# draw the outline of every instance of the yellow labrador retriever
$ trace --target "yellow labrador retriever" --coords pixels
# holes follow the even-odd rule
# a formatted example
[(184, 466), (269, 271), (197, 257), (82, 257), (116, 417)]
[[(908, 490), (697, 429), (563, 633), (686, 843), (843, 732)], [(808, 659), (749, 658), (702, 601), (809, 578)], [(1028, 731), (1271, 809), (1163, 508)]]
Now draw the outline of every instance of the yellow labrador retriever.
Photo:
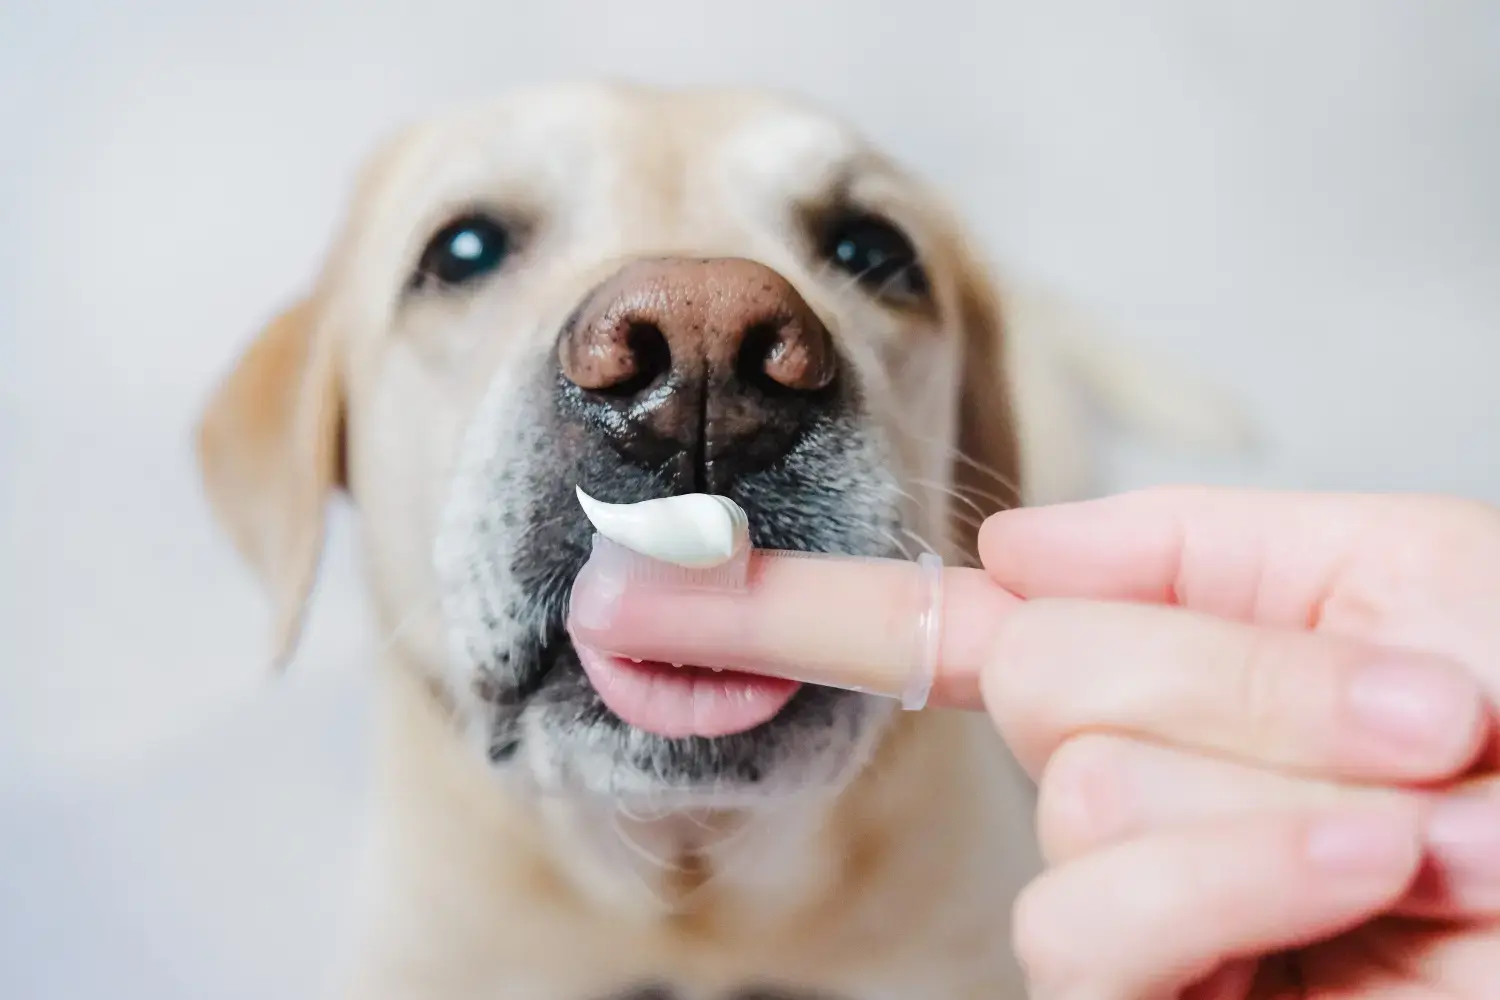
[[(730, 494), (747, 510), (759, 545), (893, 556), (931, 547), (956, 560), (970, 553), (979, 519), (1016, 499), (1020, 466), (997, 295), (957, 222), (929, 192), (836, 120), (778, 98), (740, 92), (676, 93), (581, 84), (523, 93), (408, 128), (371, 159), (316, 285), (263, 331), (213, 398), (200, 430), (201, 457), (211, 505), (273, 596), (281, 656), (292, 650), (319, 559), (325, 504), (341, 489), (358, 505), (370, 593), (386, 636), (381, 815), (370, 915), (344, 995), (359, 1000), (674, 1000), (988, 998), (1023, 996), (1007, 928), (1014, 894), (1035, 869), (1030, 790), (982, 716), (900, 712), (890, 700), (804, 687), (771, 712), (743, 712), (667, 736), (622, 722), (583, 672), (562, 627), (570, 583), (587, 556), (590, 532), (572, 489), (617, 502), (696, 490)], [(660, 683), (719, 684), (730, 701), (742, 679), (685, 672)]]

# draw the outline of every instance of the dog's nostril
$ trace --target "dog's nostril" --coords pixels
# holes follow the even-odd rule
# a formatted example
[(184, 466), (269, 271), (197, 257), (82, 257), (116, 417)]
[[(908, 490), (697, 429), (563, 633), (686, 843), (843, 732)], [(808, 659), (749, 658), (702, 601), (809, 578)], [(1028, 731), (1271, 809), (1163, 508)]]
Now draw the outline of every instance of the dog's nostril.
[(781, 388), (779, 384), (768, 375), (767, 363), (774, 349), (777, 338), (776, 326), (771, 323), (758, 323), (750, 327), (746, 332), (735, 363), (736, 375), (744, 382), (764, 390)]
[(629, 323), (624, 340), (626, 349), (630, 353), (633, 373), (614, 385), (603, 387), (600, 391), (613, 395), (634, 395), (643, 391), (671, 370), (672, 360), (671, 348), (665, 334), (655, 323), (643, 321)]
[(672, 353), (667, 336), (655, 321), (627, 313), (606, 313), (600, 316), (575, 319), (564, 334), (559, 345), (559, 358), (564, 376), (580, 388), (610, 396), (627, 396), (640, 394), (671, 369)]
[(746, 329), (736, 364), (737, 372), (744, 381), (767, 391), (816, 392), (830, 385), (836, 373), (836, 360), (831, 338), (823, 324), (806, 309), (754, 323)]

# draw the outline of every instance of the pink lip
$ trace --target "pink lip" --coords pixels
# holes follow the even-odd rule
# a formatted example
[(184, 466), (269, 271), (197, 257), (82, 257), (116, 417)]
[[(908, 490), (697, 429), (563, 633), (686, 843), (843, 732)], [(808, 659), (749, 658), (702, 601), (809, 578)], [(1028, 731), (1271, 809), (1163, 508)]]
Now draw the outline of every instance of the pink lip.
[(633, 661), (574, 644), (582, 667), (605, 704), (628, 725), (668, 738), (701, 737), (710, 738), (726, 736), (751, 730), (772, 720), (802, 686), (797, 682), (729, 671), (713, 672), (699, 667), (676, 667), (662, 663)]

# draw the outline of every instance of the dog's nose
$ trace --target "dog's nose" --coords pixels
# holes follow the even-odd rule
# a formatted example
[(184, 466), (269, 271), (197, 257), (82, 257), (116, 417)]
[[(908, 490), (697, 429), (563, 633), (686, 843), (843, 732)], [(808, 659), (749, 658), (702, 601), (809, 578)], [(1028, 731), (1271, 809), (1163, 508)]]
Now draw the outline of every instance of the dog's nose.
[(632, 262), (595, 291), (563, 335), (560, 354), (564, 375), (579, 388), (622, 395), (644, 393), (663, 377), (683, 382), (733, 373), (749, 383), (765, 381), (791, 391), (817, 391), (832, 382), (835, 366), (831, 340), (826, 328), (787, 280), (769, 267), (743, 259), (672, 260)]
[(736, 474), (784, 455), (818, 407), (829, 401), (838, 370), (838, 357), (829, 331), (794, 287), (775, 270), (747, 259), (647, 259), (626, 265), (587, 297), (560, 335), (558, 356), (563, 377), (575, 387), (591, 420), (625, 456), (649, 466), (677, 463), (677, 472), (692, 478), (691, 488), (721, 489)]

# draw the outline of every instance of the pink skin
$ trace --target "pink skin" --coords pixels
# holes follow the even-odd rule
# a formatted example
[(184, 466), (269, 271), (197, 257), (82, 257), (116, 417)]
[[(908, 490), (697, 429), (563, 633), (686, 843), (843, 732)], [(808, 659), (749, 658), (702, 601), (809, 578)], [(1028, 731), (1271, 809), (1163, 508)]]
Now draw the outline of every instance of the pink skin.
[[(1268, 1000), (1282, 984), (1258, 974), (1263, 956), (1296, 954), (1305, 988), (1322, 996), (1493, 996), (1500, 977), (1500, 763), (1494, 705), (1500, 694), (1500, 512), (1490, 506), (1431, 498), (1290, 495), (1192, 489), (1151, 491), (1082, 504), (1009, 511), (987, 521), (978, 546), (986, 571), (945, 570), (944, 629), (931, 704), (988, 710), (1040, 787), (1040, 836), (1050, 864), (1017, 907), (1016, 938), (1038, 994), (1070, 989), (1101, 997), (1171, 996), (1174, 1000)], [(757, 553), (746, 592), (694, 592), (580, 577), (570, 625), (577, 646), (651, 660), (710, 664), (896, 694), (912, 661), (913, 589), (899, 564), (787, 559)], [(752, 702), (756, 710), (671, 713), (697, 704), (701, 674), (651, 664), (633, 719), (647, 728), (724, 733), (772, 718), (776, 699), (713, 696), (706, 705)], [(622, 671), (595, 657), (596, 685), (622, 707)], [(1370, 677), (1408, 684), (1401, 698), (1353, 699)], [(1109, 792), (1104, 813), (1090, 805), (1102, 772)], [(1304, 673), (1296, 683), (1270, 683), (1289, 665)], [(1413, 742), (1407, 723), (1420, 717), (1424, 739)], [(755, 682), (718, 674), (722, 685)]]
[(576, 646), (581, 665), (605, 704), (626, 723), (667, 738), (726, 736), (750, 730), (770, 720), (786, 705), (801, 686), (798, 682), (735, 672), (715, 673), (699, 667), (674, 667), (667, 663), (648, 660), (636, 661), (583, 646)]
[[(796, 558), (758, 552), (752, 556), (745, 590), (684, 590), (653, 582), (601, 580), (586, 567), (574, 589), (569, 627), (585, 671), (608, 706), (629, 724), (668, 737), (729, 735), (763, 725), (785, 706), (803, 681), (897, 697), (921, 655), (919, 621), (926, 597), (914, 565), (903, 561)], [(977, 570), (944, 569), (943, 627), (937, 672), (929, 704), (980, 709), (979, 675), (995, 624), (1018, 601)]]

